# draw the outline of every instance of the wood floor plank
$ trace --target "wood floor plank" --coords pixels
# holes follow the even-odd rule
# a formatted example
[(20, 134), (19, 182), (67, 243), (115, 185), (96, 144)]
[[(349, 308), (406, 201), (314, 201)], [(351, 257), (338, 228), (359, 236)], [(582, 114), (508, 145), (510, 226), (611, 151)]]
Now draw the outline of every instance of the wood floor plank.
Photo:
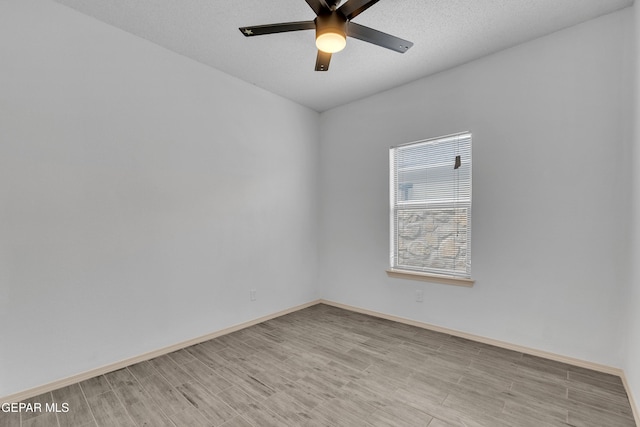
[(170, 384), (159, 374), (142, 378), (139, 382), (152, 398), (165, 415), (170, 416), (179, 412), (183, 411), (189, 407), (190, 403)]
[(260, 367), (262, 371), (270, 372), (277, 375), (287, 381), (296, 381), (300, 379), (308, 369), (308, 366), (296, 360), (291, 358), (282, 361), (274, 359), (268, 356), (264, 357), (259, 353), (257, 353), (249, 356), (247, 362)]
[(453, 365), (448, 361), (434, 358), (429, 358), (419, 365), (413, 366), (417, 373), (412, 375), (412, 377), (416, 377), (420, 376), (428, 378), (433, 378), (448, 382), (455, 383), (459, 381), (466, 371), (467, 366)]
[[(422, 410), (432, 416), (450, 425), (456, 426), (473, 427), (514, 427), (506, 422), (501, 422), (495, 419), (492, 415), (485, 413), (482, 409), (478, 410), (470, 409), (464, 406), (443, 406), (428, 400), (423, 400), (416, 408)], [(416, 401), (412, 401), (409, 405), (415, 406)]]
[(373, 364), (366, 368), (363, 372), (377, 378), (381, 381), (392, 380), (405, 382), (413, 374), (417, 372), (414, 369), (388, 360), (384, 360)]
[[(27, 420), (40, 416), (44, 411), (47, 404), (53, 404), (53, 398), (52, 393), (48, 392), (29, 399), (23, 401), (27, 406), (27, 408), (33, 408), (33, 411), (28, 409), (20, 413), (23, 424)], [(41, 408), (38, 410), (37, 408)]]
[(368, 361), (358, 357), (352, 356), (347, 353), (341, 352), (325, 345), (314, 345), (314, 351), (332, 360), (339, 362), (348, 367), (361, 371), (371, 365)]
[(129, 416), (125, 408), (117, 397), (113, 391), (108, 391), (102, 394), (91, 396), (87, 398), (88, 403), (95, 418), (96, 422), (99, 427), (135, 427), (135, 424)]
[(513, 383), (511, 390), (519, 394), (528, 396), (536, 400), (551, 403), (557, 402), (559, 400), (566, 400), (568, 395), (568, 390), (565, 384), (545, 381), (540, 381), (536, 379), (530, 378), (525, 382), (518, 378)]
[(127, 384), (114, 389), (114, 393), (118, 396), (119, 400), (124, 403), (125, 408), (130, 417), (138, 426), (169, 427), (174, 427), (168, 419), (162, 412), (160, 407), (157, 406), (151, 397), (137, 382), (131, 385)]
[(290, 426), (285, 419), (269, 410), (262, 404), (258, 403), (249, 405), (247, 411), (243, 412), (241, 416), (255, 426), (264, 427), (285, 427)]
[(235, 383), (242, 376), (242, 372), (235, 366), (217, 354), (217, 353), (208, 351), (206, 347), (198, 345), (190, 348), (187, 350), (201, 362), (214, 371), (215, 373), (231, 383)]
[(114, 389), (125, 386), (133, 386), (137, 385), (137, 380), (130, 372), (127, 368), (123, 368), (109, 373), (104, 375), (107, 380), (111, 386), (112, 389)]
[(542, 358), (541, 357), (524, 354), (522, 358), (516, 362), (522, 368), (530, 371), (534, 371), (538, 374), (550, 378), (554, 378), (567, 379), (570, 366), (564, 363)]
[(604, 399), (599, 395), (594, 394), (580, 390), (568, 389), (568, 399), (583, 404), (615, 414), (624, 416), (629, 418), (633, 418), (633, 414), (629, 402), (614, 398), (608, 399)]
[(3, 413), (0, 413), (0, 427), (20, 427), (21, 419), (19, 412), (7, 412)]
[(111, 390), (111, 387), (106, 378), (102, 375), (100, 376), (91, 378), (87, 380), (80, 382), (79, 384), (86, 398), (93, 396), (101, 394)]
[(249, 423), (246, 419), (241, 416), (237, 416), (232, 419), (224, 423), (221, 427), (255, 427), (253, 424)]
[(499, 394), (508, 391), (512, 389), (513, 381), (510, 379), (505, 379), (502, 377), (497, 377), (483, 372), (468, 368), (464, 372), (457, 384), (472, 389), (483, 390), (488, 393)]
[(574, 427), (566, 422), (557, 420), (552, 418), (547, 419), (541, 418), (538, 416), (531, 417), (523, 414), (514, 415), (505, 413), (496, 417), (500, 422), (505, 423), (510, 426), (527, 427)]
[(183, 427), (206, 427), (210, 425), (210, 423), (195, 407), (191, 406), (181, 411), (176, 413), (168, 417), (176, 426)]
[(297, 382), (288, 384), (286, 388), (282, 391), (295, 400), (300, 405), (304, 407), (308, 411), (312, 410), (324, 401), (336, 397), (331, 394), (325, 394), (317, 392), (308, 386), (304, 379)]
[(366, 421), (374, 426), (379, 426), (400, 427), (404, 426), (409, 427), (427, 427), (433, 418), (426, 413), (401, 402), (393, 402), (375, 411), (369, 416), (365, 417)]
[(285, 392), (278, 392), (268, 398), (261, 403), (268, 409), (279, 416), (285, 421), (287, 425), (302, 425), (310, 420), (310, 418), (307, 414), (305, 408), (297, 403), (296, 400)]
[(391, 384), (388, 388), (384, 388), (370, 379), (366, 378), (362, 378), (348, 383), (337, 393), (337, 397), (348, 399), (357, 399), (376, 409), (383, 408), (388, 405), (393, 401), (392, 394), (397, 387)]
[(126, 367), (132, 375), (138, 379), (138, 380), (151, 375), (158, 374), (158, 372), (149, 361), (145, 361)]
[(242, 341), (241, 337), (234, 336), (234, 334), (227, 334), (229, 335), (224, 335), (217, 338), (216, 339), (221, 345), (225, 345), (227, 347), (224, 350), (232, 349), (243, 354), (248, 355), (258, 351), (252, 347), (248, 344)]
[(370, 427), (369, 423), (353, 414), (348, 411), (342, 410), (336, 410), (331, 404), (326, 402), (312, 410), (309, 415), (310, 419), (306, 425), (314, 425), (331, 427), (336, 426)]
[(601, 379), (602, 377), (591, 374), (585, 374), (569, 371), (567, 384), (569, 388), (581, 390), (606, 396), (618, 395), (626, 400), (628, 399), (625, 388), (621, 381), (617, 382), (607, 381)]
[(184, 349), (182, 349), (168, 354), (167, 356), (172, 359), (175, 363), (179, 365), (183, 365), (192, 361), (196, 360), (195, 357)]
[(177, 364), (167, 355), (150, 360), (149, 361), (156, 371), (166, 379), (171, 385), (176, 386), (184, 384), (194, 380), (194, 378), (182, 367)]
[(622, 380), (619, 376), (613, 375), (608, 373), (600, 372), (578, 366), (568, 365), (567, 369), (569, 374), (569, 379), (578, 379), (579, 376), (583, 380), (592, 379), (590, 380), (598, 382), (593, 384), (605, 382), (618, 386), (620, 389), (624, 390), (624, 386)]
[(544, 404), (540, 405), (532, 404), (532, 400), (525, 400), (521, 402), (515, 402), (510, 400), (505, 402), (505, 406), (499, 418), (508, 421), (517, 421), (520, 423), (534, 426), (545, 425), (565, 425), (568, 418), (568, 410), (552, 405)]
[(568, 414), (568, 421), (570, 425), (578, 427), (594, 427), (598, 426), (617, 427), (636, 427), (635, 423), (633, 419), (628, 417), (617, 414), (607, 411), (596, 410), (596, 409), (587, 405), (579, 404), (569, 409)]
[(228, 347), (224, 349), (217, 352), (216, 354), (223, 358), (226, 362), (235, 363), (242, 363), (246, 362), (249, 356), (256, 353), (256, 351), (249, 352), (245, 353), (242, 349), (239, 349), (235, 347)]
[[(332, 399), (332, 400), (325, 402), (314, 409), (311, 416), (312, 418), (316, 417), (324, 421), (324, 425), (337, 426), (370, 427), (370, 424), (368, 423), (354, 411), (355, 407), (352, 403), (343, 401), (339, 399)], [(371, 411), (369, 413), (373, 412), (374, 408), (367, 408)]]
[(207, 352), (215, 353), (215, 352), (219, 351), (228, 347), (227, 344), (216, 338), (208, 341), (203, 342), (195, 346), (190, 347), (185, 350), (189, 351), (190, 348), (197, 347)]
[(22, 427), (57, 427), (58, 425), (56, 414), (52, 412), (44, 412), (34, 417), (30, 417), (22, 420)]
[(245, 342), (249, 345), (264, 357), (266, 355), (271, 357), (276, 360), (283, 361), (290, 357), (290, 353), (287, 348), (260, 337), (255, 337)]
[(195, 360), (184, 365), (184, 369), (198, 382), (201, 384), (211, 392), (215, 394), (232, 386), (232, 383), (219, 376), (216, 372), (208, 367), (199, 360), (195, 359)]
[(340, 390), (340, 387), (335, 385), (331, 379), (319, 372), (312, 372), (296, 383), (300, 386), (315, 395), (320, 396), (323, 400), (327, 400), (335, 398)]
[(500, 378), (506, 381), (513, 381), (515, 375), (524, 376), (520, 370), (520, 366), (513, 362), (508, 362), (496, 363), (486, 359), (480, 360), (475, 359), (471, 363), (466, 369), (473, 371), (479, 371), (492, 376), (496, 378)]
[(233, 409), (239, 414), (245, 413), (246, 411), (250, 410), (251, 406), (256, 404), (259, 402), (247, 394), (237, 387), (233, 386), (217, 394), (217, 397), (228, 405)]
[(464, 411), (473, 415), (480, 414), (485, 414), (493, 416), (500, 414), (503, 409), (505, 404), (504, 400), (484, 393), (483, 390), (475, 390), (462, 387), (459, 387), (451, 391), (451, 392), (442, 404), (443, 406), (453, 408), (464, 408)]
[(60, 389), (54, 390), (52, 394), (54, 402), (58, 405), (56, 407), (58, 422), (60, 427), (69, 427), (80, 426), (95, 424), (93, 415), (91, 411), (79, 384), (76, 383)]
[[(433, 407), (440, 406), (443, 401), (448, 397), (448, 392), (444, 392), (436, 389), (430, 390), (419, 390), (412, 387), (407, 387), (405, 388), (399, 388), (392, 393), (392, 398), (420, 410)], [(431, 415), (433, 415), (431, 412), (427, 412)]]
[(411, 346), (399, 345), (395, 350), (387, 355), (386, 360), (396, 363), (402, 366), (408, 366), (414, 369), (425, 368), (423, 369), (428, 369), (428, 365), (426, 363), (430, 356), (436, 355), (434, 351), (422, 348), (416, 348)]
[(238, 415), (231, 407), (217, 397), (210, 393), (201, 385), (194, 381), (176, 387), (188, 401), (211, 423), (215, 426), (221, 425)]
[(449, 394), (455, 385), (455, 383), (448, 381), (419, 372), (420, 373), (413, 374), (408, 380), (406, 386), (398, 388), (397, 392), (403, 392), (406, 394), (415, 394), (429, 399), (434, 402), (442, 403)]

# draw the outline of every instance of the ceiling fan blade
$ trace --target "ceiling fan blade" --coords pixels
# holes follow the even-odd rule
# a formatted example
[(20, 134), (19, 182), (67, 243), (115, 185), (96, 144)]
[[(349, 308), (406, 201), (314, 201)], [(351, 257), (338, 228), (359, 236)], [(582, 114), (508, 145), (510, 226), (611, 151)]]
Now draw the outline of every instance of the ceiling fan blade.
[(326, 71), (329, 69), (329, 65), (331, 58), (332, 54), (328, 53), (318, 50), (318, 52), (316, 62), (315, 71)]
[(242, 27), (238, 29), (247, 37), (259, 35), (278, 33), (293, 31), (308, 30), (315, 29), (315, 21), (300, 21), (294, 22), (272, 24)]
[(409, 48), (413, 46), (412, 42), (384, 33), (374, 29), (351, 22), (349, 22), (347, 29), (347, 35), (354, 38), (402, 53), (406, 52)]
[(327, 0), (306, 0), (306, 1), (313, 10), (314, 11), (316, 15), (321, 15), (319, 14), (330, 12), (331, 10), (329, 6), (326, 1)]
[(372, 6), (380, 0), (349, 0), (337, 9), (342, 13), (349, 21)]

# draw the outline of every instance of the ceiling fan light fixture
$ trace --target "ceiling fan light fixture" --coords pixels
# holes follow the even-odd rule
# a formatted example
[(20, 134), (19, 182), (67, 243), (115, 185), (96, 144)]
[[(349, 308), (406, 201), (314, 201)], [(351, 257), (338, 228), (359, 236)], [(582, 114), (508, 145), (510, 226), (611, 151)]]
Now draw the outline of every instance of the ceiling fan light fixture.
[(334, 11), (330, 14), (324, 15), (319, 15), (316, 19), (316, 45), (319, 50), (328, 53), (333, 53), (338, 52), (344, 49), (346, 45), (346, 19)]
[(318, 49), (324, 52), (329, 53), (335, 53), (340, 51), (344, 49), (346, 45), (346, 37), (342, 34), (335, 32), (327, 32), (317, 36), (316, 41), (316, 45)]

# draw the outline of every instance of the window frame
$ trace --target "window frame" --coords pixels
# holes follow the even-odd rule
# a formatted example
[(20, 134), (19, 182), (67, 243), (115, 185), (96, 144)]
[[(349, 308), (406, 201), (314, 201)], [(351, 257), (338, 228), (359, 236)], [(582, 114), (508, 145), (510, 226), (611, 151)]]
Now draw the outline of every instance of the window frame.
[[(462, 286), (472, 286), (474, 281), (471, 277), (471, 230), (472, 208), (472, 132), (461, 132), (454, 134), (446, 135), (407, 143), (390, 148), (389, 164), (390, 206), (390, 268), (386, 271), (390, 277), (406, 278), (417, 280), (435, 281)], [(397, 227), (399, 222), (398, 218), (399, 212), (409, 212), (413, 209), (424, 214), (429, 211), (449, 212), (453, 211), (454, 218), (462, 210), (466, 210), (465, 219), (465, 240), (457, 244), (456, 248), (464, 248), (465, 252), (461, 258), (464, 263), (464, 271), (456, 266), (457, 258), (453, 268), (441, 268), (430, 266), (401, 265), (398, 246), (399, 234)], [(419, 171), (424, 170), (427, 176), (429, 170), (435, 171), (444, 165), (438, 160), (430, 165), (423, 163), (404, 167), (404, 171), (399, 169), (396, 160), (397, 152), (415, 147), (426, 146), (433, 144), (445, 143), (458, 144), (454, 147), (447, 147), (442, 151), (447, 155), (444, 166), (455, 168), (456, 159), (454, 154), (459, 154), (460, 141), (465, 145), (460, 167), (467, 165), (468, 169), (464, 178), (465, 195), (461, 197), (457, 192), (452, 199), (450, 194), (445, 200), (438, 200), (440, 193), (425, 193), (425, 199), (409, 200), (408, 193), (415, 182), (401, 189), (397, 187), (403, 184), (398, 175), (414, 168)], [(433, 182), (425, 178), (420, 184), (427, 188)], [(436, 249), (437, 260), (444, 262), (444, 256)], [(399, 200), (398, 194), (404, 190), (404, 200)], [(447, 184), (452, 181), (452, 177), (448, 177), (443, 182)], [(436, 195), (436, 199), (428, 200), (430, 195)], [(460, 178), (457, 174), (455, 183)]]

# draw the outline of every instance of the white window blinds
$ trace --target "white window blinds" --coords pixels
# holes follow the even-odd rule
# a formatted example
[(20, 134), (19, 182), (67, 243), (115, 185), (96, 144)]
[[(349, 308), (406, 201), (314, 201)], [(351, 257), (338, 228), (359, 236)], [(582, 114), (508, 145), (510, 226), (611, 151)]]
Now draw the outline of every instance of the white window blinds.
[(391, 238), (391, 265), (393, 269), (417, 271), (441, 275), (470, 278), (471, 256), (471, 133), (461, 133), (390, 148)]

